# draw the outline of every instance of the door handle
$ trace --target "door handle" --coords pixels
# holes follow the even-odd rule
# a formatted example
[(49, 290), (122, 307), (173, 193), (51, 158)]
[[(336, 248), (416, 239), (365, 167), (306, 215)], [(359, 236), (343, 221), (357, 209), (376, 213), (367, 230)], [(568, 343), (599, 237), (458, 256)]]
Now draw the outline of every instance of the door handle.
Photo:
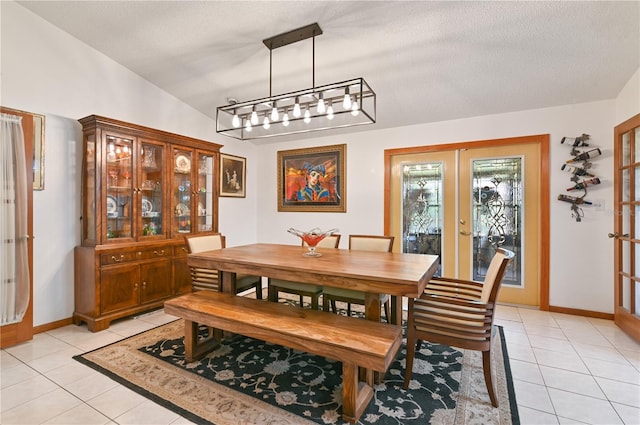
[(618, 239), (621, 235), (623, 237), (627, 237), (629, 236), (628, 232), (627, 234), (620, 235), (616, 232), (612, 233), (609, 233), (608, 236), (610, 238)]
[(471, 235), (471, 232), (463, 231), (461, 230), (459, 233), (462, 235), (469, 236), (467, 235)]

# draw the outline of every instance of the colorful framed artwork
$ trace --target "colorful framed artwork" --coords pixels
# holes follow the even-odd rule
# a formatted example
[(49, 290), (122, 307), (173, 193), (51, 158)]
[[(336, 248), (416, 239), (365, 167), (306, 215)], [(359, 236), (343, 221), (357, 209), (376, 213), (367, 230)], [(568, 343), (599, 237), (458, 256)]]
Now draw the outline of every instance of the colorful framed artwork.
[(246, 197), (246, 158), (220, 153), (220, 196), (225, 197)]
[(278, 195), (278, 211), (305, 212), (346, 212), (346, 144), (281, 151), (277, 152), (278, 163), (277, 167), (278, 173), (277, 185)]

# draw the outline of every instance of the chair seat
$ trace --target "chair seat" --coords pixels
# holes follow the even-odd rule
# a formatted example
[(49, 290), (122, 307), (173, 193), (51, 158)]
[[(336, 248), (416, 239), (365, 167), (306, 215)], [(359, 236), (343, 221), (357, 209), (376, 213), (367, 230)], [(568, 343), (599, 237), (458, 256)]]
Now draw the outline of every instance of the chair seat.
[(323, 287), (311, 284), (302, 283), (276, 279), (270, 279), (270, 285), (274, 286), (280, 289), (302, 290), (303, 288), (305, 292), (321, 292)]
[[(362, 301), (362, 305), (364, 303), (365, 293), (360, 291), (340, 288), (330, 287), (323, 287), (323, 294), (337, 298), (342, 298), (349, 299), (357, 301)], [(381, 303), (385, 303), (389, 298), (389, 294), (382, 294), (381, 299)]]
[(251, 288), (256, 286), (257, 281), (261, 281), (261, 277), (252, 275), (238, 273), (236, 276), (236, 287), (238, 291), (242, 291), (242, 290)]

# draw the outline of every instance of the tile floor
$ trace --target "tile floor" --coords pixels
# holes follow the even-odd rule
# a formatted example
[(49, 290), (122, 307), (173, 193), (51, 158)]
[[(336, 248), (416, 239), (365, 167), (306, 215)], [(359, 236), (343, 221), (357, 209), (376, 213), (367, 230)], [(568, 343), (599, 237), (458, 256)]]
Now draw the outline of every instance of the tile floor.
[[(538, 311), (524, 308), (499, 306), (497, 323), (504, 327), (516, 392), (516, 396), (522, 424), (640, 424), (640, 346), (618, 329), (611, 321)], [(72, 356), (94, 349), (175, 319), (161, 311), (115, 322), (105, 331), (91, 334), (85, 326), (72, 325), (35, 335), (33, 341), (0, 351), (0, 424), (187, 424), (191, 422), (133, 392), (74, 360)]]

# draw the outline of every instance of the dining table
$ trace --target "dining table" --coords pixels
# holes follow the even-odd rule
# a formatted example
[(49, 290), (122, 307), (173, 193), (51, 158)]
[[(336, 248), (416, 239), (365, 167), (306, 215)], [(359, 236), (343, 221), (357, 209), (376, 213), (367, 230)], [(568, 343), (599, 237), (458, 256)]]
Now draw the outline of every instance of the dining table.
[(267, 243), (252, 244), (188, 254), (187, 261), (190, 267), (215, 269), (219, 271), (219, 276), (222, 292), (235, 293), (236, 273), (240, 273), (332, 287), (361, 291), (365, 294), (364, 315), (367, 320), (380, 321), (381, 316), (380, 299), (386, 294), (391, 296), (391, 324), (402, 324), (402, 297), (419, 297), (423, 292), (427, 284), (439, 267), (439, 257), (434, 255), (353, 250), (333, 248), (323, 248), (317, 250), (320, 256), (304, 256), (308, 251), (306, 247)]

